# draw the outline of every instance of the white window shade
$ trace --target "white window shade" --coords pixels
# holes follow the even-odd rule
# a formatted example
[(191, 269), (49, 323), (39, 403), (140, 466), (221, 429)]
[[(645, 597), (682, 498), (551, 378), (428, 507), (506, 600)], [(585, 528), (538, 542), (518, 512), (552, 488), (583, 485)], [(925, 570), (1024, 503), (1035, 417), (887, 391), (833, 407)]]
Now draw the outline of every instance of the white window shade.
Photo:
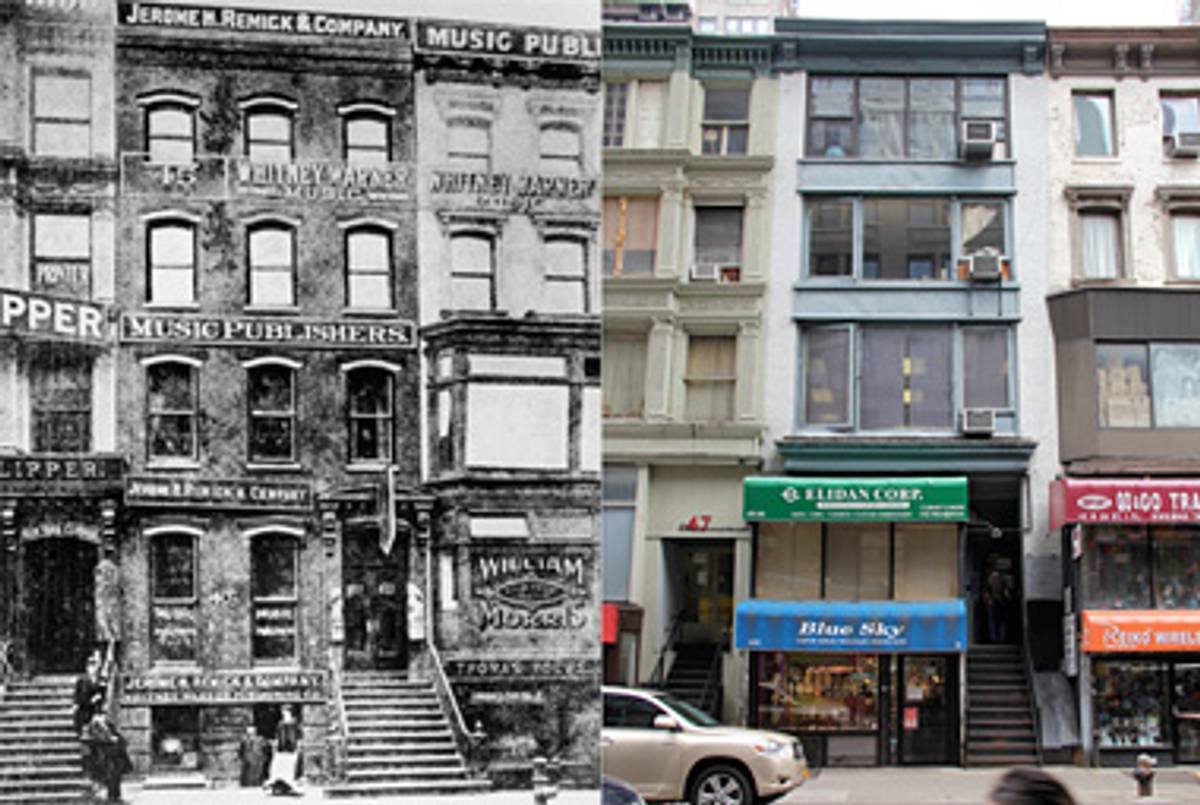
[(1200, 279), (1200, 214), (1177, 214), (1172, 216), (1173, 243), (1176, 277), (1187, 279)]
[(635, 148), (661, 148), (666, 98), (666, 81), (640, 81), (637, 86), (636, 115), (635, 131), (636, 135)]
[(466, 462), (468, 466), (519, 469), (568, 469), (568, 426), (569, 392), (566, 386), (544, 386), (471, 383), (467, 390)]
[(1120, 219), (1118, 214), (1107, 212), (1084, 212), (1080, 216), (1082, 247), (1082, 263), (1083, 275), (1090, 279), (1110, 279), (1119, 277), (1121, 273), (1120, 256)]

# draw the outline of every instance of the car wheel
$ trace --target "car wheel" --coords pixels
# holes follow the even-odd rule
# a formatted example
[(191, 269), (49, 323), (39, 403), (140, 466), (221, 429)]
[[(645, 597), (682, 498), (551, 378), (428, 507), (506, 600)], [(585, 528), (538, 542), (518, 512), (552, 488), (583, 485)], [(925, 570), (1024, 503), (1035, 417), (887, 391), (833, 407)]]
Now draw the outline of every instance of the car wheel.
[(754, 794), (752, 786), (743, 773), (735, 767), (727, 765), (715, 765), (705, 769), (697, 775), (692, 784), (689, 794), (689, 802), (693, 805), (754, 805)]

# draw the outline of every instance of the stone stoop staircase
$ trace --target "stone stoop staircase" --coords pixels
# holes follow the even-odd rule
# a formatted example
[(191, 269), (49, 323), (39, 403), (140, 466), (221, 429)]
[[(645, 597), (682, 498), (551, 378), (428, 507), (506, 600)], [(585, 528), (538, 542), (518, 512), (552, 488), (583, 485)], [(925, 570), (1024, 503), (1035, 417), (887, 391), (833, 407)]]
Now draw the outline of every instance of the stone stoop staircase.
[(967, 721), (966, 766), (1038, 765), (1039, 761), (1030, 682), (1027, 677), (1021, 647), (1014, 645), (970, 646), (967, 656)]
[(711, 668), (720, 649), (717, 645), (700, 644), (678, 645), (675, 657), (663, 686), (665, 690), (715, 717), (719, 717), (721, 693), (719, 681), (714, 688), (706, 691), (706, 686)]
[(18, 803), (29, 805), (91, 801), (92, 785), (82, 771), (80, 744), (74, 729), (72, 716), (74, 676), (41, 676), (28, 680), (10, 680), (0, 701), (0, 804)]
[(490, 789), (490, 781), (469, 778), (464, 759), (458, 750), (449, 721), (432, 684), (426, 681), (409, 681), (405, 675), (379, 672), (347, 672), (343, 678), (342, 696), (346, 714), (347, 754), (345, 780), (326, 788), (326, 797), (405, 795), (431, 795), (482, 792)]

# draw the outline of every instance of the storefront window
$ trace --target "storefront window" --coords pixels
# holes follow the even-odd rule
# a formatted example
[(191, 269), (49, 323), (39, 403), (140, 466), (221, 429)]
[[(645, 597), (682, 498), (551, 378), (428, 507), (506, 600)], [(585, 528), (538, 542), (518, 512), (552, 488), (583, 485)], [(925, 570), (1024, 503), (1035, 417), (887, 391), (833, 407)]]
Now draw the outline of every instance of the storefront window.
[(1169, 734), (1166, 727), (1167, 664), (1160, 662), (1125, 662), (1097, 661), (1093, 667), (1095, 691), (1094, 705), (1098, 743), (1101, 748), (1122, 747), (1151, 747), (1169, 743)]
[(894, 599), (899, 600), (917, 600), (948, 599), (958, 597), (958, 545), (956, 524), (896, 524), (894, 549)]
[(151, 760), (155, 767), (195, 770), (199, 768), (200, 742), (200, 726), (199, 707), (189, 707), (169, 706), (152, 708)]
[(1174, 700), (1173, 713), (1176, 719), (1178, 734), (1177, 757), (1178, 762), (1194, 763), (1200, 760), (1200, 663), (1177, 663), (1174, 667)]
[(195, 558), (195, 538), (187, 533), (158, 534), (151, 540), (151, 562), (153, 606), (152, 617), (153, 657), (158, 660), (171, 661), (195, 661), (197, 637)]
[(1152, 594), (1150, 553), (1146, 530), (1140, 527), (1097, 526), (1089, 530), (1084, 566), (1085, 607), (1102, 609), (1143, 609), (1152, 607), (1151, 598)]
[(781, 600), (798, 600), (819, 599), (821, 595), (821, 524), (762, 523), (759, 528), (757, 551), (756, 598)]
[(889, 524), (829, 523), (827, 527), (825, 581), (825, 598), (829, 600), (885, 600), (889, 598), (888, 584), (889, 576)]
[(1164, 609), (1200, 609), (1200, 528), (1173, 527), (1152, 529), (1155, 563), (1155, 606)]
[(760, 727), (789, 730), (871, 731), (878, 730), (878, 664), (875, 655), (812, 655), (773, 652), (762, 654), (759, 661), (756, 693)]
[(270, 534), (254, 538), (252, 559), (253, 631), (253, 655), (255, 660), (292, 660), (296, 652), (296, 614), (297, 594), (296, 573), (297, 541), (295, 537), (285, 534)]

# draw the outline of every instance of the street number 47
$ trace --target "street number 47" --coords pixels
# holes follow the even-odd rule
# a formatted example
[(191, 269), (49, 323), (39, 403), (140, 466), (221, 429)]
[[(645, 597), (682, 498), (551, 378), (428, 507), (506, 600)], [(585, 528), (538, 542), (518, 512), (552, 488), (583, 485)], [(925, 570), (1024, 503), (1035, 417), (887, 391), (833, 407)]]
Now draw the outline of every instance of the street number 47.
[(684, 526), (684, 530), (704, 532), (708, 530), (713, 516), (706, 514), (699, 514), (691, 517)]

